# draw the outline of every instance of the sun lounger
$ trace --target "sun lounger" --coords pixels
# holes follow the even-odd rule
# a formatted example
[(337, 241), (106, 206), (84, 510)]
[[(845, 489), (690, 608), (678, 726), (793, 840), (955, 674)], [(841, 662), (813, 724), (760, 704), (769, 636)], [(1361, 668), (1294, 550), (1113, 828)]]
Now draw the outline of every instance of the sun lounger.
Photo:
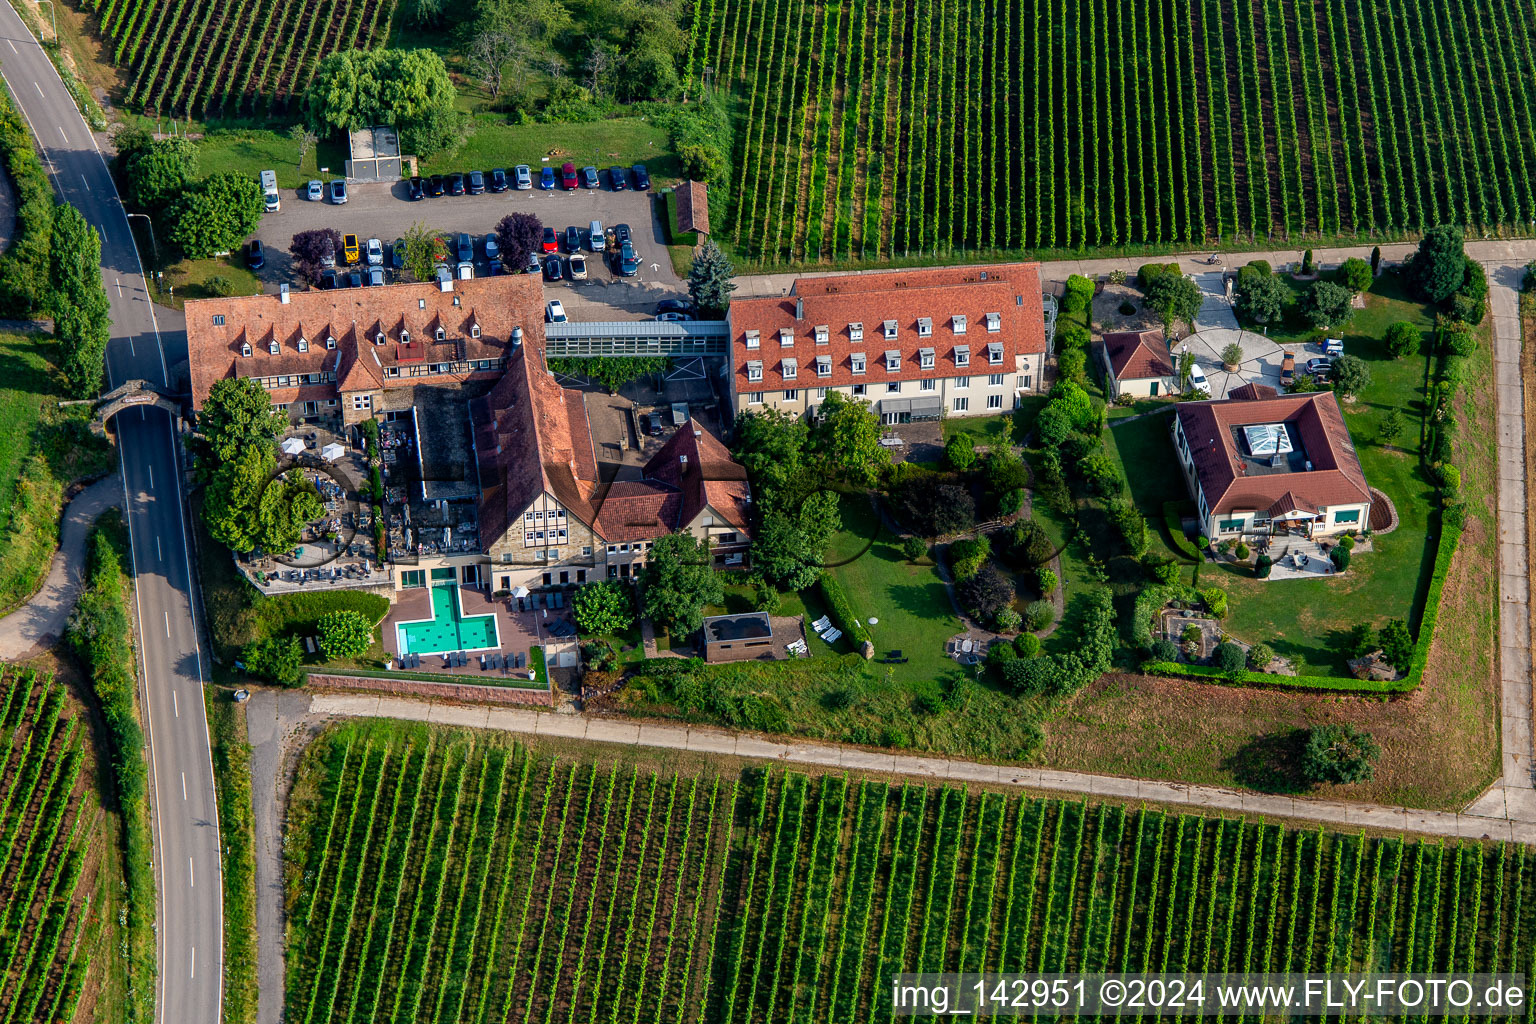
[(832, 627), (828, 616), (824, 616), (812, 623), (813, 630), (819, 634), (823, 633)]
[(843, 635), (841, 630), (836, 629), (832, 629), (821, 635), (823, 640), (828, 644), (832, 644)]

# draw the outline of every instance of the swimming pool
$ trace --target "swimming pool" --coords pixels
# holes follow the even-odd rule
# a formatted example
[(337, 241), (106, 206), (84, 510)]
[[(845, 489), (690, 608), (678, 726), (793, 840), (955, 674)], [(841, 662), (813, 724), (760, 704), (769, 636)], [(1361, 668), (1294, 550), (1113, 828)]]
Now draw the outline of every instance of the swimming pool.
[(436, 654), (455, 651), (495, 650), (501, 648), (495, 614), (463, 617), (458, 587), (454, 585), (438, 585), (430, 588), (433, 618), (396, 623), (399, 654)]

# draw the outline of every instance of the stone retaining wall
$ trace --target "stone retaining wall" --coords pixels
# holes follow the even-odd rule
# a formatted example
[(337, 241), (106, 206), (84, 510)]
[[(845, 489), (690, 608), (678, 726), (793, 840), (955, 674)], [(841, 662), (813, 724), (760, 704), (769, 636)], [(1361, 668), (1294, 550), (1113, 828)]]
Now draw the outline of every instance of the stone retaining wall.
[(342, 675), (311, 674), (308, 678), (310, 689), (335, 690), (359, 690), (400, 695), (411, 695), (477, 702), (547, 707), (554, 707), (554, 697), (551, 691), (508, 687), (481, 686), (452, 683), (435, 683), (412, 679)]

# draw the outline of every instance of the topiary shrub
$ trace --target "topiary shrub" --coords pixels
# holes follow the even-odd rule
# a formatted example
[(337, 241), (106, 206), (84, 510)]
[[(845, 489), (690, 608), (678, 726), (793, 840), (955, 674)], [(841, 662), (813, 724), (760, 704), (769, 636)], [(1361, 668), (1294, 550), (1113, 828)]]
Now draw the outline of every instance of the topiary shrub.
[(1211, 615), (1217, 619), (1224, 619), (1228, 613), (1228, 596), (1226, 591), (1218, 587), (1209, 587), (1201, 592), (1201, 596)]
[(1261, 554), (1256, 561), (1256, 567), (1255, 572), (1256, 578), (1263, 579), (1268, 578), (1272, 570), (1273, 560), (1268, 554)]
[(1245, 543), (1239, 541), (1236, 546), (1235, 553), (1236, 558), (1241, 561), (1245, 561), (1251, 554), (1250, 550)]
[(1348, 549), (1341, 547), (1335, 547), (1330, 553), (1330, 559), (1338, 571), (1342, 572), (1348, 569), (1352, 555)]
[(1300, 271), (1301, 275), (1310, 275), (1313, 271), (1313, 251), (1307, 248), (1304, 253)]
[(1033, 632), (1039, 632), (1049, 627), (1055, 620), (1055, 606), (1048, 600), (1038, 600), (1027, 604), (1024, 614), (1024, 623), (1027, 629)]
[(1198, 549), (1202, 552), (1204, 552), (1210, 548), (1210, 538), (1203, 534), (1200, 534), (1196, 541)]
[(1040, 653), (1041, 645), (1040, 638), (1033, 633), (1025, 632), (1014, 638), (1013, 647), (1020, 658), (1034, 658)]
[(902, 542), (902, 553), (910, 562), (915, 562), (926, 555), (928, 546), (925, 540), (914, 535), (906, 537)]
[(1223, 642), (1218, 644), (1213, 653), (1214, 664), (1224, 673), (1230, 675), (1236, 675), (1246, 670), (1247, 658), (1242, 648), (1232, 642)]
[(1166, 639), (1158, 639), (1151, 645), (1151, 660), (1162, 662), (1177, 662), (1179, 655), (1179, 650), (1176, 644)]
[(1346, 534), (1339, 538), (1339, 546), (1351, 552), (1356, 545), (1356, 541), (1353, 535)]
[(1406, 321), (1398, 321), (1388, 327), (1383, 337), (1384, 346), (1395, 359), (1415, 353), (1421, 345), (1422, 333), (1415, 325)]
[(1081, 275), (1073, 274), (1067, 279), (1061, 311), (1069, 315), (1088, 311), (1095, 291), (1094, 281)]

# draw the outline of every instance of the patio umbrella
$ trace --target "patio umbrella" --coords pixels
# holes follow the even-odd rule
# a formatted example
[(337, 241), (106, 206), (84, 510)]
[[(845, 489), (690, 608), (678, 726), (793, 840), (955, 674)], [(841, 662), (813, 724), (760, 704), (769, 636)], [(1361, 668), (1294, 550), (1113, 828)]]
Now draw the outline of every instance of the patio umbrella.
[(525, 598), (529, 596), (529, 590), (524, 586), (520, 585), (513, 589), (511, 593), (514, 598)]
[(305, 449), (304, 443), (301, 438), (291, 437), (286, 439), (282, 442), (281, 449), (285, 454), (292, 455), (301, 454)]
[(322, 458), (327, 462), (333, 462), (342, 458), (345, 454), (345, 447), (337, 443), (329, 443), (322, 450)]

